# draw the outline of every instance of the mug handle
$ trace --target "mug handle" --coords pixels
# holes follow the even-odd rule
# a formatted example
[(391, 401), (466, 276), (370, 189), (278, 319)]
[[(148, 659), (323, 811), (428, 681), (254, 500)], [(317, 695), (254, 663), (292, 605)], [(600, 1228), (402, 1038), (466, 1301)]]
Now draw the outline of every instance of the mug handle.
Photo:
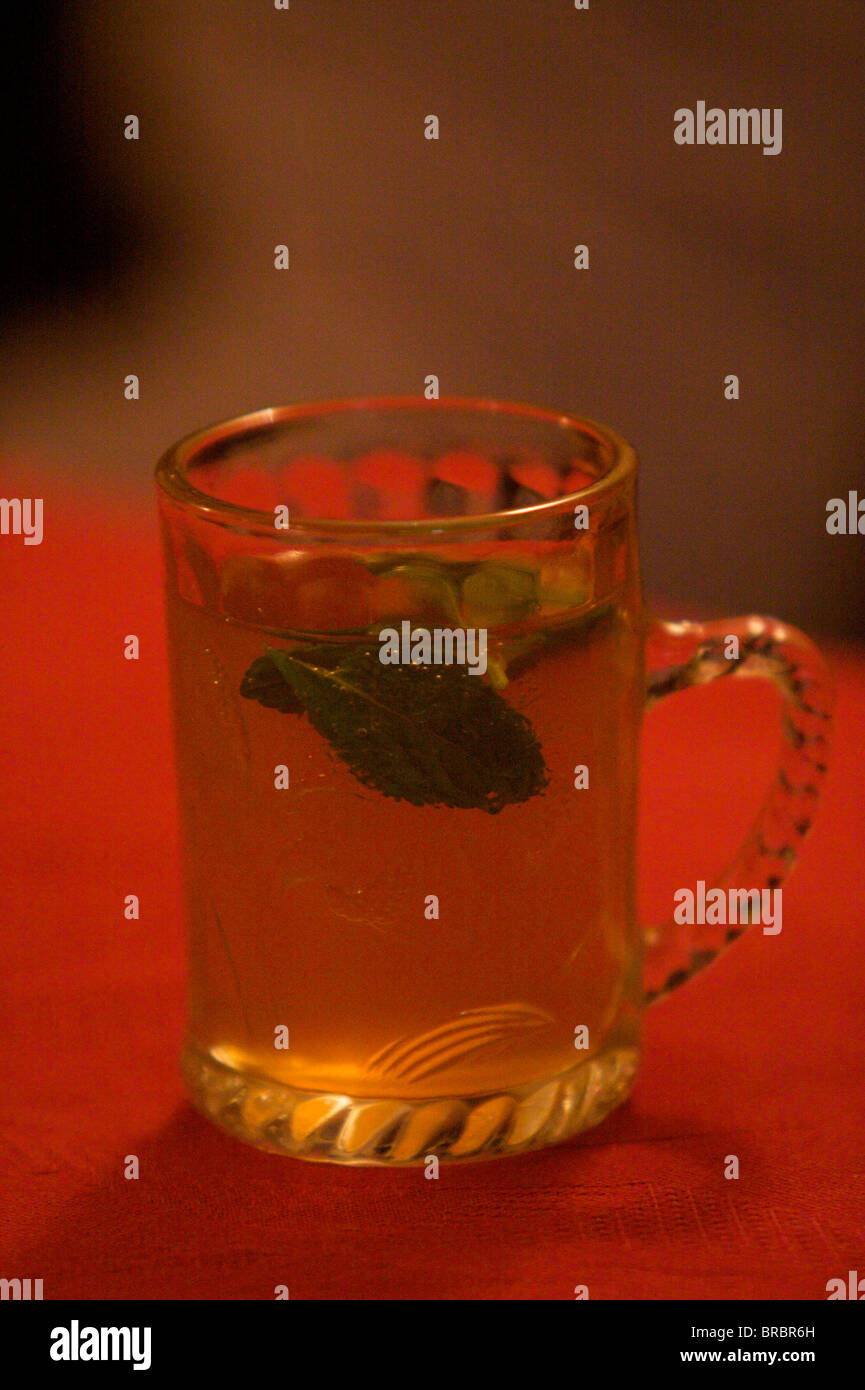
[[(647, 640), (647, 711), (665, 696), (727, 676), (765, 679), (773, 684), (783, 697), (782, 718), (783, 739), (777, 773), (753, 828), (732, 861), (713, 883), (711, 888), (776, 889), (787, 878), (796, 860), (799, 844), (811, 827), (826, 767), (834, 701), (833, 683), (827, 664), (814, 644), (800, 631), (769, 617), (752, 615), (739, 618), (705, 622), (651, 620)], [(645, 930), (644, 980), (646, 1004), (660, 999), (710, 964), (751, 922), (681, 925), (671, 921)]]

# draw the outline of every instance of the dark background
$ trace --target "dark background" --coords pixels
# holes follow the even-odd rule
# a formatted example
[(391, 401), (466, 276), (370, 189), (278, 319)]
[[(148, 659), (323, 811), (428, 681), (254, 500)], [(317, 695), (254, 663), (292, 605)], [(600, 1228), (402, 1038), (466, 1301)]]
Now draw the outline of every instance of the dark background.
[[(446, 1168), (436, 1184), (400, 1171), (287, 1162), (240, 1144), (190, 1112), (175, 1066), (184, 1017), (182, 908), (152, 469), (164, 446), (205, 422), (262, 406), (347, 393), (418, 392), (431, 371), (447, 393), (488, 393), (586, 413), (621, 429), (642, 454), (642, 543), (649, 588), (675, 610), (771, 609), (819, 634), (863, 631), (862, 540), (825, 533), (826, 499), (865, 486), (862, 467), (861, 184), (864, 3), (595, 1), (582, 13), (568, 0), (293, 1), (285, 13), (266, 0), (95, 0), (16, 7), (19, 29), (0, 45), (5, 253), (0, 257), (1, 495), (45, 496), (45, 544), (0, 536), (4, 697), (0, 734), (0, 914), (6, 951), (0, 984), (5, 1069), (0, 1101), (0, 1187), (14, 1216), (0, 1233), (0, 1275), (45, 1278), (45, 1298), (270, 1299), (278, 1282), (298, 1298), (571, 1298), (578, 1283), (601, 1299), (825, 1299), (828, 1280), (863, 1270), (862, 1172), (865, 650), (829, 643), (839, 685), (837, 751), (813, 834), (785, 897), (781, 935), (750, 934), (698, 980), (649, 1013), (642, 1073), (631, 1101), (579, 1143), (497, 1163)], [(673, 889), (724, 864), (747, 830), (775, 761), (777, 697), (760, 681), (722, 680), (662, 702), (644, 723), (640, 852), (644, 921), (668, 914)], [(672, 112), (697, 103), (784, 108), (784, 151), (774, 159), (752, 148), (675, 146)], [(140, 635), (142, 660), (122, 660), (123, 634)], [(591, 271), (573, 270), (572, 246), (590, 244)], [(141, 921), (121, 917), (126, 893), (141, 895)], [(291, 271), (273, 271), (276, 243), (291, 246)], [(723, 377), (740, 375), (742, 400), (724, 401)], [(123, 377), (140, 374), (141, 400), (123, 400)], [(426, 114), (441, 117), (441, 140), (423, 140)], [(727, 1154), (741, 1155), (741, 1181), (724, 1180)], [(141, 140), (123, 140), (127, 113), (141, 117)], [(141, 1182), (123, 1178), (128, 1153), (141, 1156)]]
[[(1, 261), (4, 415), (0, 445), (12, 472), (44, 495), (49, 527), (52, 483), (149, 494), (154, 458), (177, 437), (207, 422), (261, 407), (345, 394), (421, 394), (425, 375), (437, 373), (443, 394), (500, 396), (583, 413), (620, 429), (641, 454), (641, 541), (648, 589), (690, 613), (766, 609), (825, 635), (863, 633), (863, 538), (826, 535), (826, 500), (865, 487), (863, 459), (862, 182), (865, 7), (860, 1), (593, 0), (587, 13), (566, 1), (293, 0), (285, 13), (266, 0), (95, 0), (21, 7), (14, 39), (3, 44), (8, 249)], [(783, 108), (783, 152), (770, 158), (757, 147), (679, 147), (673, 141), (673, 111), (697, 104)], [(573, 269), (574, 244), (589, 244), (591, 270)], [(273, 246), (290, 246), (291, 270), (273, 270)], [(123, 378), (138, 373), (142, 399), (124, 401)], [(724, 376), (740, 376), (741, 400), (724, 400)], [(123, 116), (139, 116), (141, 139), (123, 139)], [(424, 116), (439, 116), (441, 139), (424, 139)]]

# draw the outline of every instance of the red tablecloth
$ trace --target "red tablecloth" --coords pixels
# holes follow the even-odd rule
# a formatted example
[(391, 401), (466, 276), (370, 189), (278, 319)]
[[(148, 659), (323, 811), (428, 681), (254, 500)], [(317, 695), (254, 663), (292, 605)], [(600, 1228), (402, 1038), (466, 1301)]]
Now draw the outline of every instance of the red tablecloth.
[[(418, 1170), (344, 1169), (262, 1154), (227, 1137), (190, 1110), (176, 1073), (182, 1023), (183, 941), (178, 888), (178, 855), (156, 531), (152, 510), (119, 501), (96, 511), (57, 494), (47, 501), (43, 545), (1, 537), (4, 661), (2, 892), (5, 946), (2, 1113), (5, 1217), (0, 1276), (43, 1278), (45, 1298), (272, 1298), (275, 1285), (288, 1284), (293, 1298), (570, 1298), (579, 1283), (595, 1298), (826, 1298), (826, 1281), (865, 1267), (862, 1221), (863, 1038), (865, 657), (835, 652), (840, 698), (836, 751), (821, 816), (785, 896), (781, 936), (750, 934), (698, 980), (649, 1013), (642, 1070), (632, 1100), (598, 1128), (559, 1149), (478, 1165), (443, 1166), (437, 1182)], [(673, 886), (709, 876), (742, 833), (765, 783), (775, 752), (775, 696), (747, 681), (665, 701), (646, 723), (642, 854), (647, 911), (668, 914)], [(123, 898), (134, 891), (141, 899), (140, 921), (124, 920)], [(140, 636), (140, 661), (122, 659), (123, 637)], [(728, 1154), (740, 1157), (739, 1180), (723, 1177)], [(124, 1178), (124, 1158), (140, 1158), (139, 1180)]]

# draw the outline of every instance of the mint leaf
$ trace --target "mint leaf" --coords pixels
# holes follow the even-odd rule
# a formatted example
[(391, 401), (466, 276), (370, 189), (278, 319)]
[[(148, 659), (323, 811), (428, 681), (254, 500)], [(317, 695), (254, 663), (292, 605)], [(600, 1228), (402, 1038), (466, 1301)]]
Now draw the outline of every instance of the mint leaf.
[(268, 655), (254, 660), (244, 675), (240, 687), (240, 694), (245, 698), (255, 700), (264, 706), (288, 713), (303, 713), (304, 707), (291, 686), (283, 678), (278, 668)]
[[(255, 700), (267, 707), (277, 709), (282, 712), (304, 714), (305, 706), (269, 654), (253, 661), (242, 679), (239, 693), (246, 698)], [(304, 655), (314, 664), (329, 669), (334, 668), (345, 655), (348, 648), (339, 644), (324, 643), (304, 649)]]
[(477, 570), (465, 578), (462, 585), (462, 602), (467, 626), (496, 626), (514, 622), (531, 614), (538, 606), (536, 572), (532, 569), (485, 561)]
[[(461, 666), (384, 665), (379, 661), (379, 647), (322, 645), (292, 650), (266, 648), (266, 656), (253, 662), (241, 683), (241, 695), (285, 712), (304, 710), (309, 720), (361, 783), (396, 799), (414, 804), (483, 810), (491, 814), (539, 793), (548, 782), (546, 766), (532, 725), (482, 680)], [(286, 693), (278, 691), (281, 679)]]

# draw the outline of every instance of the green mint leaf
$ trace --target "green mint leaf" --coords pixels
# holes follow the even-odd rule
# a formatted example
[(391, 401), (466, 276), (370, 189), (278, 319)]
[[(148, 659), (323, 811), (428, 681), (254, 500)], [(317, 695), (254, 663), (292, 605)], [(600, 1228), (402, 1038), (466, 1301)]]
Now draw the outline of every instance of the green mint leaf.
[(470, 626), (497, 626), (517, 621), (531, 614), (538, 606), (536, 574), (534, 570), (490, 562), (485, 562), (464, 579), (462, 586), (462, 601), (466, 624)]
[[(304, 714), (306, 706), (269, 655), (265, 655), (253, 661), (241, 681), (240, 694), (269, 708), (273, 708), (285, 713)], [(325, 643), (304, 649), (304, 656), (314, 664), (329, 669), (335, 667), (346, 654), (347, 648), (338, 644)]]
[[(254, 661), (242, 682), (241, 693), (273, 708), (296, 712), (300, 703), (310, 721), (361, 783), (396, 799), (414, 804), (483, 810), (492, 814), (539, 793), (549, 780), (541, 749), (531, 724), (480, 678), (461, 666), (384, 665), (379, 661), (379, 647), (323, 645), (292, 650), (266, 648), (266, 657)], [(289, 694), (281, 704), (274, 673), (282, 680)]]
[(258, 701), (262, 705), (288, 713), (303, 714), (304, 706), (295, 693), (291, 685), (284, 680), (278, 668), (268, 655), (255, 659), (244, 675), (240, 687), (240, 694), (245, 698)]

